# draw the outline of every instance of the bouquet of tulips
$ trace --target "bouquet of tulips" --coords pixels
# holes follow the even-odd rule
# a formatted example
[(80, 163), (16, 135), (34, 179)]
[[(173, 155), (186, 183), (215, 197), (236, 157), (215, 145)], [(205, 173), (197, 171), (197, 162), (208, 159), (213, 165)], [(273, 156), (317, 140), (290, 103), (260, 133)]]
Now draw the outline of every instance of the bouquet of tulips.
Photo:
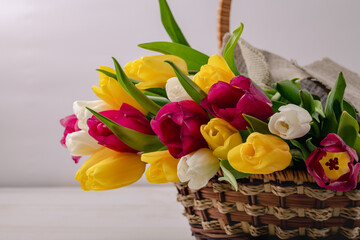
[(93, 86), (92, 90), (99, 99), (92, 101), (76, 101), (73, 105), (74, 114), (63, 118), (60, 123), (66, 128), (61, 142), (71, 153), (76, 164), (82, 156), (91, 155), (82, 165), (75, 177), (81, 184), (83, 190), (105, 190), (123, 187), (135, 183), (144, 173), (149, 183), (186, 182), (191, 189), (199, 189), (205, 186), (212, 177), (217, 176), (219, 181), (228, 181), (237, 190), (237, 179), (248, 177), (252, 174), (268, 174), (290, 168), (309, 172), (320, 187), (333, 190), (346, 191), (356, 188), (358, 182), (360, 145), (359, 128), (356, 111), (352, 105), (343, 99), (346, 85), (344, 78), (341, 72), (323, 107), (319, 97), (301, 88), (297, 79), (284, 80), (262, 89), (248, 77), (238, 72), (234, 58), (234, 49), (243, 30), (243, 23), (235, 31), (225, 47), (223, 56), (217, 55), (208, 56), (190, 47), (177, 24), (165, 0), (159, 0), (163, 25), (173, 42), (155, 42), (140, 44), (142, 48), (159, 52), (165, 55), (145, 56), (128, 63), (122, 68), (114, 57), (114, 68), (101, 66), (98, 70), (100, 79), (99, 86)]

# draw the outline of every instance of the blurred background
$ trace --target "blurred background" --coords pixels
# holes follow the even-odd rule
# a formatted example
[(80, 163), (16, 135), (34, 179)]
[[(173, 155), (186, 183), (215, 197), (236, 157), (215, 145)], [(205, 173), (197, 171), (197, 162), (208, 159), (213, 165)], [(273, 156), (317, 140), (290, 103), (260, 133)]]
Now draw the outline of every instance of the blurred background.
[[(0, 102), (1, 115), (0, 136), (1, 165), (0, 170), (0, 187), (61, 186), (78, 186), (73, 176), (85, 159), (84, 157), (78, 165), (74, 164), (66, 149), (59, 144), (63, 129), (59, 123), (59, 119), (72, 113), (72, 103), (76, 100), (95, 100), (96, 96), (91, 92), (91, 85), (98, 85), (98, 73), (94, 70), (101, 65), (112, 66), (111, 56), (116, 57), (122, 65), (152, 52), (138, 48), (136, 44), (154, 41), (170, 41), (161, 24), (157, 0), (96, 0), (1, 0), (0, 5), (0, 68), (1, 75)], [(271, 51), (288, 59), (295, 59), (302, 66), (326, 56), (355, 72), (360, 74), (360, 17), (359, 13), (360, 1), (354, 0), (341, 1), (337, 0), (271, 0), (234, 0), (232, 5), (231, 20), (231, 30), (235, 29), (241, 21), (246, 25), (242, 37), (256, 47)], [(177, 21), (192, 47), (210, 55), (217, 53), (216, 28), (217, 0), (167, 0)], [(137, 184), (146, 184), (144, 180)]]

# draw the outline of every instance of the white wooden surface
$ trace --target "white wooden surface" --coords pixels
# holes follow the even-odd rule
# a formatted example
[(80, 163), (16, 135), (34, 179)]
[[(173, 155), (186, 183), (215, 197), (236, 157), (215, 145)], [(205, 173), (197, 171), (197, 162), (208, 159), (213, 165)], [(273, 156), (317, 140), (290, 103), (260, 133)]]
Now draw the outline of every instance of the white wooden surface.
[(169, 240), (187, 240), (194, 239), (191, 235), (189, 226), (186, 219), (182, 214), (184, 208), (176, 200), (176, 190), (173, 185), (166, 186), (137, 186), (102, 192), (85, 192), (78, 188), (0, 188), (0, 239), (5, 240), (84, 240), (146, 240)]

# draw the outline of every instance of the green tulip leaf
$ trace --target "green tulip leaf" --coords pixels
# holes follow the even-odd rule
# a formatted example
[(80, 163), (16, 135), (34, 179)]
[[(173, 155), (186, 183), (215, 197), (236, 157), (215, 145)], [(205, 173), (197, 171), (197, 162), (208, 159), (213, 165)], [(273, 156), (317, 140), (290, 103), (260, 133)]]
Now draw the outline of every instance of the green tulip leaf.
[(157, 151), (162, 148), (164, 148), (164, 144), (160, 141), (157, 135), (150, 135), (139, 132), (132, 129), (127, 128), (118, 124), (110, 119), (91, 109), (87, 108), (91, 113), (103, 123), (123, 142), (130, 147), (138, 151), (145, 152), (152, 152)]
[(338, 128), (338, 122), (336, 118), (336, 116), (334, 112), (329, 112), (328, 114), (327, 112), (326, 118), (324, 120), (323, 127), (322, 131), (323, 135), (327, 135), (329, 133), (336, 133)]
[(274, 88), (280, 93), (282, 97), (294, 104), (299, 105), (301, 104), (301, 99), (298, 87), (297, 86), (295, 83), (289, 80), (283, 80), (274, 84)]
[(298, 80), (300, 79), (298, 78), (294, 78), (290, 80), (291, 82), (295, 84), (296, 87), (300, 90), (301, 90), (301, 84)]
[(144, 93), (145, 95), (150, 96), (164, 97), (167, 98), (166, 90), (162, 88), (149, 88), (144, 91)]
[(310, 116), (311, 115), (314, 113), (315, 109), (315, 105), (314, 100), (312, 96), (308, 91), (304, 90), (300, 90), (299, 94), (300, 94), (301, 101), (301, 105), (299, 105), (309, 112)]
[(193, 100), (199, 104), (200, 104), (201, 100), (207, 96), (207, 94), (201, 90), (201, 88), (194, 82), (176, 66), (177, 65), (170, 61), (164, 61), (171, 65), (179, 81), (185, 90)]
[(166, 0), (159, 0), (161, 19), (162, 23), (169, 36), (172, 40), (173, 42), (188, 46), (190, 46), (183, 34), (176, 21), (172, 13)]
[[(114, 79), (117, 80), (117, 78), (116, 74), (113, 73), (102, 69), (97, 69), (95, 70), (104, 74), (109, 77)], [(129, 78), (130, 81), (134, 84), (140, 83), (140, 81), (133, 79)]]
[(207, 64), (209, 58), (210, 57), (192, 48), (178, 43), (166, 42), (149, 42), (151, 43), (147, 43), (139, 44), (138, 46), (145, 49), (158, 52), (165, 54), (174, 55), (181, 58), (186, 62), (188, 69), (198, 71), (200, 70), (201, 66)]
[(253, 175), (251, 174), (240, 172), (233, 168), (230, 164), (228, 160), (221, 160), (220, 162), (220, 166), (221, 166), (231, 172), (231, 173), (234, 177), (235, 179), (239, 179), (247, 177)]
[(290, 142), (293, 146), (297, 148), (301, 151), (304, 158), (306, 160), (310, 154), (310, 153), (304, 145), (303, 145), (298, 141), (294, 139), (291, 139)]
[(327, 119), (328, 117), (332, 120), (334, 113), (335, 115), (335, 120), (339, 121), (341, 115), (343, 111), (343, 97), (345, 92), (346, 84), (345, 80), (342, 73), (340, 72), (337, 80), (334, 86), (330, 92), (329, 93), (325, 106), (325, 114)]
[(282, 106), (286, 105), (286, 103), (280, 101), (272, 100), (272, 108), (274, 113), (275, 113), (279, 111), (278, 109)]
[(258, 132), (264, 134), (271, 134), (271, 133), (268, 128), (268, 124), (265, 122), (261, 121), (261, 120), (249, 115), (243, 114), (242, 114), (244, 118), (249, 124), (253, 132)]
[(120, 84), (124, 89), (124, 90), (128, 92), (130, 96), (132, 96), (140, 105), (153, 114), (156, 115), (158, 111), (162, 108), (151, 100), (135, 86), (134, 85), (128, 78), (115, 58), (113, 58), (114, 64), (115, 66), (117, 79)]
[(357, 120), (357, 114), (355, 108), (348, 102), (344, 100), (343, 101), (343, 110), (347, 112), (356, 120)]
[(263, 91), (269, 99), (273, 99), (271, 98), (278, 92), (274, 89), (265, 89), (267, 90), (263, 90)]
[(353, 147), (356, 151), (359, 157), (360, 155), (360, 136), (358, 135), (356, 139), (355, 143)]
[(230, 183), (235, 189), (237, 192), (238, 190), (238, 185), (236, 179), (238, 179), (250, 176), (251, 174), (243, 173), (236, 170), (231, 166), (228, 160), (221, 160), (220, 162), (220, 166), (224, 174), (224, 176), (219, 178), (219, 181), (226, 181)]
[(281, 100), (281, 96), (279, 92), (276, 90), (275, 89), (276, 92), (271, 98), (272, 101), (280, 101)]
[(311, 142), (312, 138), (310, 138), (306, 140), (306, 144), (307, 148), (310, 152), (310, 153), (317, 149), (317, 147)]
[(320, 100), (314, 100), (315, 108), (315, 112), (316, 112), (323, 118), (325, 118), (325, 114)]
[(334, 86), (328, 95), (325, 106), (325, 117), (323, 127), (323, 133), (336, 133), (338, 128), (338, 124), (342, 113), (343, 111), (343, 97), (345, 92), (346, 84), (345, 80), (342, 73), (340, 72), (337, 80)]
[(244, 25), (242, 22), (239, 27), (233, 31), (233, 35), (230, 38), (228, 42), (225, 47), (224, 52), (224, 58), (232, 71), (235, 75), (235, 76), (240, 75), (236, 66), (234, 56), (234, 51), (240, 37), (242, 33), (244, 26)]
[(320, 127), (318, 123), (319, 122), (313, 121), (310, 122), (311, 129), (311, 133), (316, 139), (320, 139), (321, 138), (321, 134)]
[[(161, 88), (148, 88), (150, 89), (146, 89), (145, 94), (146, 95), (154, 96), (167, 97), (165, 89)], [(98, 71), (104, 74), (109, 77), (113, 78), (113, 79), (117, 80), (117, 78), (116, 74), (110, 72), (102, 69), (95, 69)], [(128, 78), (133, 84), (136, 84), (141, 82), (139, 81), (134, 79)]]
[(149, 96), (147, 97), (155, 103), (162, 107), (163, 106), (167, 104), (168, 103), (170, 103), (170, 99), (169, 101), (167, 98), (155, 96)]
[[(293, 160), (298, 161), (304, 161), (307, 159), (304, 159), (304, 157), (301, 151), (297, 149), (290, 149), (290, 152)], [(289, 165), (290, 167), (292, 162), (293, 165), (293, 161), (291, 161), (290, 165)]]
[(252, 133), (247, 130), (238, 130), (241, 136), (242, 140), (242, 142), (245, 142), (247, 138), (247, 137)]
[(254, 132), (252, 128), (248, 126), (246, 128), (249, 135)]
[(344, 111), (341, 116), (340, 118), (339, 125), (337, 133), (344, 141), (348, 146), (353, 147), (358, 137), (359, 130), (359, 126), (357, 122), (348, 112)]

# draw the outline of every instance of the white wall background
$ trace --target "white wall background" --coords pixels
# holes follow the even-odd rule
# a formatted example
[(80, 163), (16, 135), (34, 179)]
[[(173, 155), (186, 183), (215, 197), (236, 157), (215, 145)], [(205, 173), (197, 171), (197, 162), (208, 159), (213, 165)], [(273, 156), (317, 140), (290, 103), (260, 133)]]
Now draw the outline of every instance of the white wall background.
[[(59, 143), (63, 130), (59, 123), (59, 119), (71, 113), (72, 102), (76, 100), (92, 100), (96, 98), (90, 87), (97, 84), (98, 80), (96, 69), (100, 65), (112, 65), (111, 56), (115, 56), (122, 65), (143, 55), (148, 55), (152, 53), (138, 48), (135, 44), (152, 41), (166, 41), (170, 40), (161, 26), (157, 0), (151, 0), (96, 0), (1, 0), (0, 5), (0, 69), (1, 77), (0, 100), (1, 117), (0, 124), (0, 187), (13, 186), (61, 186), (78, 185), (73, 177), (80, 164), (75, 165), (64, 148)], [(299, 64), (307, 64), (322, 57), (327, 56), (360, 74), (360, 2), (356, 0), (295, 0), (291, 1), (283, 0), (233, 0), (231, 19), (231, 29), (235, 28), (241, 20), (246, 24), (243, 37), (255, 46), (272, 51), (287, 58), (296, 59)], [(193, 47), (210, 55), (217, 53), (216, 30), (216, 19), (218, 0), (169, 0), (169, 4), (187, 39)]]

